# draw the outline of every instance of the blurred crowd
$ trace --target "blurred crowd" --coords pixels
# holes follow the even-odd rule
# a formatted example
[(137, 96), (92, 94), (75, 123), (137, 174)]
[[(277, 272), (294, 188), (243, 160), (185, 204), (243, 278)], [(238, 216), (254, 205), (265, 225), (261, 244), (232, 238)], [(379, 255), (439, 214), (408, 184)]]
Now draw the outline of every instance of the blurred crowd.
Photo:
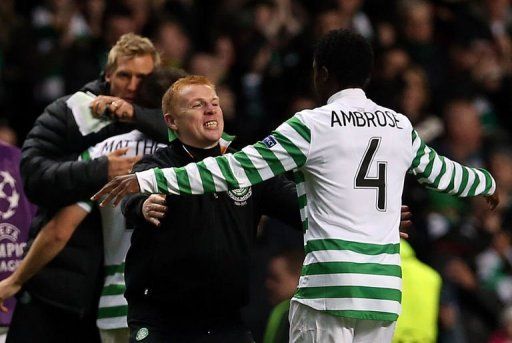
[[(413, 211), (414, 221), (409, 240), (419, 259), (431, 266), (442, 276), (438, 327), (438, 342), (505, 342), (512, 337), (512, 154), (511, 136), (512, 122), (509, 112), (512, 108), (512, 6), (509, 0), (324, 0), (318, 1), (296, 0), (63, 0), (27, 1), (1, 0), (0, 5), (0, 140), (19, 146), (44, 107), (57, 98), (75, 91), (100, 74), (106, 61), (106, 53), (123, 33), (134, 32), (150, 37), (161, 53), (164, 66), (181, 68), (192, 74), (205, 75), (216, 84), (224, 113), (227, 132), (238, 136), (237, 147), (263, 137), (278, 124), (297, 111), (317, 105), (311, 82), (311, 60), (315, 41), (331, 29), (352, 28), (371, 41), (375, 50), (376, 63), (372, 79), (367, 88), (368, 96), (381, 105), (390, 107), (407, 116), (425, 141), (443, 155), (467, 165), (488, 168), (496, 178), (502, 202), (496, 212), (487, 212), (482, 199), (465, 200), (424, 190), (413, 181), (407, 182), (403, 198)], [(279, 298), (279, 273), (288, 273), (287, 269), (274, 261), (266, 283), (271, 294), (266, 302), (262, 301), (267, 262), (276, 254), (302, 247), (300, 233), (282, 228), (280, 223), (268, 220), (262, 223), (260, 243), (255, 251), (254, 294), (247, 316), (256, 337), (261, 337), (270, 306), (286, 299)]]

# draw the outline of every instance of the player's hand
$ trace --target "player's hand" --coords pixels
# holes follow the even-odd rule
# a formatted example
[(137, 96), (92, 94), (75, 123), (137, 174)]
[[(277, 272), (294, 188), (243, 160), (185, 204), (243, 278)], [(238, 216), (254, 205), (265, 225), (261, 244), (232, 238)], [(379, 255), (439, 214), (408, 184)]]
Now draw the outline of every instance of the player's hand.
[(160, 221), (165, 215), (167, 210), (167, 206), (165, 206), (166, 202), (166, 195), (160, 194), (152, 194), (145, 200), (142, 206), (142, 213), (144, 218), (149, 222), (156, 226), (160, 226)]
[(133, 105), (129, 102), (121, 98), (117, 97), (108, 96), (100, 95), (93, 100), (89, 105), (91, 109), (92, 114), (96, 117), (100, 117), (104, 116), (108, 108), (111, 117), (120, 121), (125, 122), (133, 122), (135, 118), (134, 117), (134, 109)]
[(137, 178), (135, 174), (128, 174), (130, 175), (118, 176), (116, 177), (105, 185), (101, 190), (91, 197), (91, 200), (96, 201), (105, 196), (105, 197), (100, 204), (100, 207), (103, 207), (110, 203), (111, 203), (114, 208), (126, 195), (140, 192), (140, 187)]
[(490, 195), (485, 197), (488, 204), (491, 210), (493, 210), (496, 208), (500, 201), (498, 193), (498, 192), (497, 188), (493, 195)]
[(8, 313), (8, 308), (4, 305), (4, 301), (18, 293), (22, 286), (12, 281), (12, 279), (8, 277), (0, 282), (0, 311), (4, 313)]
[(400, 237), (406, 239), (410, 236), (404, 231), (406, 230), (412, 225), (412, 221), (410, 220), (412, 217), (412, 213), (407, 205), (402, 205), (401, 208), (401, 219), (399, 228), (400, 232)]
[(134, 164), (140, 160), (141, 156), (131, 157), (124, 157), (129, 148), (123, 148), (111, 152), (108, 156), (108, 181), (112, 180), (114, 177), (129, 174), (132, 169)]

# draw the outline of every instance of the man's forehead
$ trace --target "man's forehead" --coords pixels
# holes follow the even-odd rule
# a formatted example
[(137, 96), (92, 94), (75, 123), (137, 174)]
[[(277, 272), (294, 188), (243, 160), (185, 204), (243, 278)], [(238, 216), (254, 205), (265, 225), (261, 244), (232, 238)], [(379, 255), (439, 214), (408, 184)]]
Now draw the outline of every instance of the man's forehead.
[(207, 98), (208, 99), (215, 98), (219, 98), (218, 97), (215, 91), (212, 87), (208, 85), (198, 84), (194, 84), (192, 85), (188, 85), (182, 88), (180, 92), (180, 98), (185, 101), (191, 101), (195, 99)]
[(122, 56), (118, 57), (117, 62), (117, 66), (114, 72), (125, 71), (138, 73), (145, 74), (149, 74), (153, 71), (154, 67), (154, 61), (151, 55), (147, 54), (148, 55), (126, 56)]

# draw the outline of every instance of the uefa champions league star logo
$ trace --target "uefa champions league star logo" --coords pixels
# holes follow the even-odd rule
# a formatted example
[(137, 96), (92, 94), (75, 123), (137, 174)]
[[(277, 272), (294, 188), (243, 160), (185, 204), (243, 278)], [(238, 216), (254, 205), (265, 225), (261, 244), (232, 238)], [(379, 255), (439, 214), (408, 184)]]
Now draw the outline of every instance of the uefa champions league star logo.
[(8, 171), (0, 171), (0, 220), (6, 220), (14, 215), (18, 206), (20, 196), (15, 187), (16, 181)]

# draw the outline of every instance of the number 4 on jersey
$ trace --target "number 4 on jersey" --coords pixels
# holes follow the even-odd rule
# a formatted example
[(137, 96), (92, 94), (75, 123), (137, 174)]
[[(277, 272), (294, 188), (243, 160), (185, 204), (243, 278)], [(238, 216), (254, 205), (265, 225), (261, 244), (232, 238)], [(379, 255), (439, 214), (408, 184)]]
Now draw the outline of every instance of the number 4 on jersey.
[(380, 143), (382, 137), (372, 137), (370, 140), (357, 172), (355, 180), (355, 188), (375, 188), (377, 191), (377, 202), (376, 206), (379, 211), (386, 211), (386, 174), (387, 162), (383, 161), (377, 161), (377, 177), (368, 177), (368, 172)]

